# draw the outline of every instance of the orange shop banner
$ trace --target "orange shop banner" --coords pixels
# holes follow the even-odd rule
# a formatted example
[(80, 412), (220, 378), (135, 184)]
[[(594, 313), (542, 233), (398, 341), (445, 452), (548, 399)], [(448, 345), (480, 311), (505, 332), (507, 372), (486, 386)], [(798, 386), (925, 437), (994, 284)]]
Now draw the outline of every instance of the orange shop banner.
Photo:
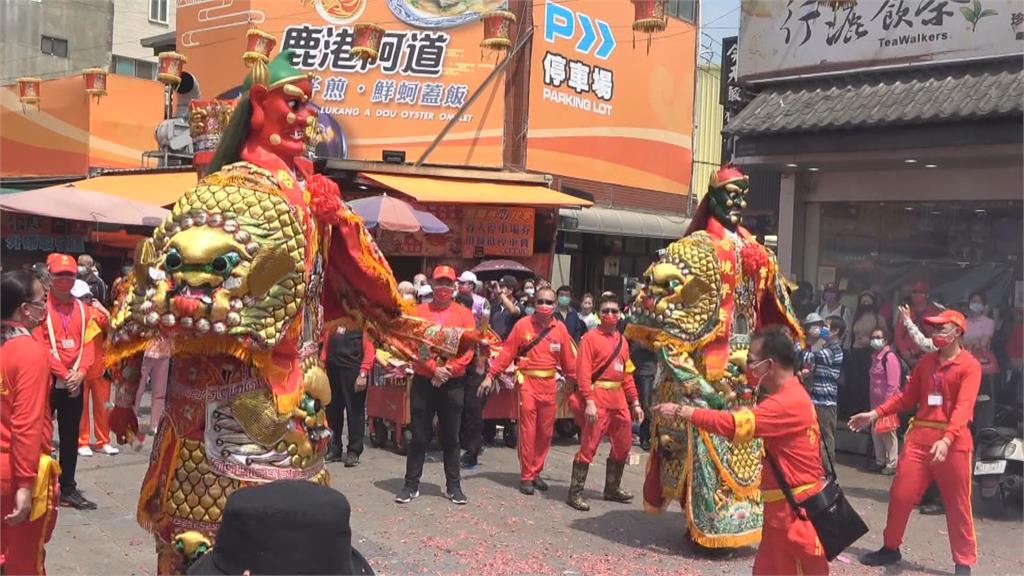
[[(498, 57), (480, 49), (484, 29), (479, 16), (504, 4), (498, 0), (461, 0), (457, 2), (434, 0), (240, 0), (214, 5), (204, 2), (180, 2), (177, 11), (178, 49), (189, 58), (185, 69), (197, 77), (205, 96), (236, 97), (246, 72), (241, 57), (245, 49), (245, 31), (252, 25), (278, 38), (277, 50), (293, 52), (292, 64), (314, 76), (314, 103), (319, 109), (319, 123), (327, 129), (328, 141), (320, 145), (316, 153), (326, 157), (381, 161), (383, 150), (405, 150), (408, 161), (416, 161), (493, 70)], [(497, 77), (468, 109), (427, 161), (431, 163), (483, 165), (501, 165), (504, 110), (504, 81)], [(376, 59), (363, 59), (352, 53), (356, 24), (375, 24), (385, 29)]]
[(667, 30), (652, 35), (649, 50), (647, 34), (632, 31), (634, 7), (630, 1), (601, 1), (579, 2), (535, 1), (533, 13), (535, 29), (532, 53), (527, 164), (530, 170), (679, 194), (688, 193), (692, 163), (692, 118), (695, 78), (696, 31), (694, 25), (669, 16)]
[(534, 238), (535, 208), (529, 207), (465, 207), (463, 215), (463, 257), (468, 258), (483, 256), (510, 256), (527, 257), (533, 254)]

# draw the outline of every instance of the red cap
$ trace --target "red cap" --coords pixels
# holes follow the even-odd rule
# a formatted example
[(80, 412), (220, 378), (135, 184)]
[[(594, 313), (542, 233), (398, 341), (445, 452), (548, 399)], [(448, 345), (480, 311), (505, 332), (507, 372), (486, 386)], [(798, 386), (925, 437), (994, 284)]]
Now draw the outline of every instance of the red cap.
[(432, 280), (445, 279), (450, 279), (453, 283), (457, 281), (457, 276), (454, 269), (449, 266), (442, 265), (435, 267), (432, 276)]
[(956, 325), (962, 333), (966, 328), (966, 323), (965, 316), (961, 313), (955, 310), (949, 309), (945, 309), (939, 315), (923, 318), (926, 323), (939, 326), (951, 323)]
[(929, 293), (929, 284), (924, 281), (919, 281), (913, 285), (912, 289), (912, 293), (927, 294)]
[(73, 274), (77, 274), (77, 263), (75, 259), (68, 255), (59, 253), (51, 253), (47, 258), (46, 263), (51, 274), (69, 273)]

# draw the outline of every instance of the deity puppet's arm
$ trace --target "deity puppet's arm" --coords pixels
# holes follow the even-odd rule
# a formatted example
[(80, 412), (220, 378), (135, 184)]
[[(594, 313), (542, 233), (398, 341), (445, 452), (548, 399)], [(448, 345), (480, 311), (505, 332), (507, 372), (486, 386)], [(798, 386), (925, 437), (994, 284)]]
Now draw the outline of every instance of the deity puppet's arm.
[(662, 348), (661, 353), (663, 365), (670, 370), (672, 379), (679, 388), (682, 395), (679, 402), (703, 408), (722, 409), (726, 407), (727, 402), (721, 391), (711, 384), (699, 371), (691, 355), (687, 353), (674, 353), (666, 348)]
[(137, 447), (141, 445), (142, 440), (139, 434), (139, 424), (136, 409), (136, 399), (141, 381), (143, 354), (141, 352), (121, 360), (110, 368), (113, 383), (112, 392), (112, 408), (109, 415), (110, 428), (120, 444), (130, 444)]

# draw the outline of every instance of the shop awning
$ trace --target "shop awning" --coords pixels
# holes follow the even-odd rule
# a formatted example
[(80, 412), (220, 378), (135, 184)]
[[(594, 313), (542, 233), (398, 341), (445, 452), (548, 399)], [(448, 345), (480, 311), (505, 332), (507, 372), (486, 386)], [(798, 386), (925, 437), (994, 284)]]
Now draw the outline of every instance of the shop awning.
[(418, 202), (433, 203), (491, 204), (558, 207), (567, 206), (592, 206), (591, 202), (538, 185), (462, 179), (410, 176), (362, 172), (359, 177), (370, 182), (402, 193), (412, 197)]
[(117, 224), (154, 226), (160, 223), (169, 212), (161, 207), (141, 202), (134, 201), (78, 187), (73, 184), (64, 184), (33, 190), (0, 194), (0, 210), (10, 211), (71, 220)]
[(559, 210), (563, 223), (562, 230), (590, 233), (654, 238), (677, 239), (682, 237), (690, 223), (690, 219), (676, 216), (669, 216), (626, 210), (593, 207), (580, 210), (566, 209)]
[(1019, 118), (1024, 110), (1024, 71), (1019, 57), (984, 63), (971, 62), (959, 65), (868, 72), (837, 77), (815, 78), (780, 83), (765, 88), (724, 127), (724, 133), (741, 136), (765, 135), (961, 121), (986, 118)]
[(160, 172), (125, 174), (107, 174), (70, 183), (76, 188), (93, 191), (155, 206), (170, 206), (187, 190), (196, 186), (198, 180), (195, 171)]

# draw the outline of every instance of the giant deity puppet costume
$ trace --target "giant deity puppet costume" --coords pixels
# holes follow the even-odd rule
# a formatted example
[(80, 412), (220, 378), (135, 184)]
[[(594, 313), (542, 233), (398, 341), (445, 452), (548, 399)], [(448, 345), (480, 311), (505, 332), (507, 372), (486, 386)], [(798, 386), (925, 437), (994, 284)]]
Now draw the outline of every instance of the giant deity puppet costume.
[[(748, 178), (733, 166), (725, 166), (713, 175), (709, 188), (685, 237), (667, 247), (645, 273), (645, 283), (634, 301), (627, 336), (657, 351), (656, 403), (668, 402), (732, 411), (754, 403), (756, 390), (743, 377), (750, 333), (763, 325), (784, 324), (800, 335), (799, 323), (790, 303), (786, 281), (779, 272), (775, 257), (740, 224), (749, 188)], [(688, 422), (655, 416), (652, 428), (652, 447), (644, 487), (644, 508), (656, 514), (678, 501), (686, 514), (689, 539), (705, 548), (733, 548), (759, 542), (764, 511), (759, 490), (761, 467), (761, 442), (739, 433), (735, 442), (700, 430)]]
[(331, 436), (323, 411), (332, 398), (317, 348), (324, 332), (342, 324), (363, 330), (384, 346), (410, 359), (456, 355), (460, 348), (477, 344), (475, 333), (441, 327), (405, 315), (411, 311), (398, 293), (392, 272), (361, 221), (341, 201), (337, 184), (314, 172), (304, 153), (315, 128), (311, 78), (292, 67), (288, 52), (269, 62), (256, 62), (246, 78), (241, 96), (205, 177), (175, 203), (170, 215), (139, 248), (125, 296), (115, 305), (108, 362), (114, 362), (119, 384), (110, 423), (122, 442), (132, 441), (139, 428), (133, 409), (142, 351), (158, 337), (171, 341), (174, 361), (164, 415), (157, 430), (137, 509), (138, 522), (156, 537), (159, 574), (181, 573), (197, 555), (211, 546), (228, 495), (240, 488), (281, 479), (300, 479), (329, 484), (324, 458)]

